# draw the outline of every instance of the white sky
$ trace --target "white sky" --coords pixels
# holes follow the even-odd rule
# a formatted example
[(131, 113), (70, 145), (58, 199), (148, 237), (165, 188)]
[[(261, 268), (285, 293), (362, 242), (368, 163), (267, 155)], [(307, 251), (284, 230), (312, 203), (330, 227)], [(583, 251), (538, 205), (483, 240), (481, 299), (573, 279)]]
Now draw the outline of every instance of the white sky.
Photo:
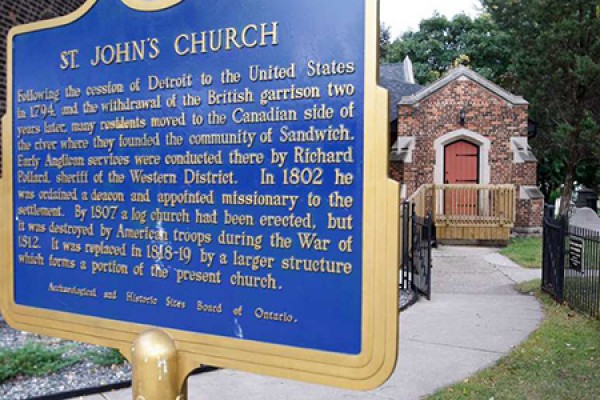
[(449, 18), (463, 11), (468, 15), (473, 16), (477, 15), (481, 4), (479, 0), (380, 0), (381, 14), (381, 21), (391, 28), (392, 36), (392, 40), (408, 29), (417, 30), (420, 20), (431, 17), (436, 10)]

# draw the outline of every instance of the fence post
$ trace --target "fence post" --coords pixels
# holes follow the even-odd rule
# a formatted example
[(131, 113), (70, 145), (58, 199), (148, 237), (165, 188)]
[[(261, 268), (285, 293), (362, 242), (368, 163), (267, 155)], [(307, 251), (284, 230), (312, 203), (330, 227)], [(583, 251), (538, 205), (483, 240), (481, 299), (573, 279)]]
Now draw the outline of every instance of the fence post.
[(408, 242), (410, 237), (409, 226), (409, 221), (410, 217), (408, 211), (408, 207), (409, 203), (407, 201), (403, 201), (402, 204), (402, 255), (402, 289), (407, 290), (409, 289), (408, 264), (409, 266)]
[(435, 218), (437, 211), (437, 187), (434, 183), (434, 185), (432, 185), (431, 206), (431, 210), (432, 218)]
[(433, 224), (432, 217), (432, 211), (428, 211), (426, 218), (426, 229), (428, 242), (427, 245), (427, 256), (428, 258), (427, 263), (428, 267), (427, 278), (427, 286), (428, 288), (427, 299), (431, 301), (432, 283), (432, 276), (431, 272), (432, 266), (432, 228)]
[(564, 301), (564, 284), (565, 266), (566, 240), (568, 233), (569, 221), (568, 216), (561, 216), (559, 221), (560, 225), (560, 233), (559, 237), (560, 241), (559, 261), (557, 271), (557, 295), (560, 301)]
[(541, 289), (543, 290), (548, 287), (549, 275), (550, 267), (548, 250), (549, 232), (548, 222), (549, 210), (549, 206), (546, 206), (544, 210), (543, 220), (542, 241), (542, 270)]
[(418, 247), (419, 236), (420, 234), (417, 223), (417, 217), (416, 208), (414, 204), (409, 205), (410, 209), (411, 221), (411, 240), (410, 244), (411, 264), (411, 274), (412, 278), (411, 283), (411, 288), (413, 291), (417, 291), (415, 287), (415, 276), (420, 273), (416, 269), (416, 264), (415, 260), (417, 259), (419, 250)]

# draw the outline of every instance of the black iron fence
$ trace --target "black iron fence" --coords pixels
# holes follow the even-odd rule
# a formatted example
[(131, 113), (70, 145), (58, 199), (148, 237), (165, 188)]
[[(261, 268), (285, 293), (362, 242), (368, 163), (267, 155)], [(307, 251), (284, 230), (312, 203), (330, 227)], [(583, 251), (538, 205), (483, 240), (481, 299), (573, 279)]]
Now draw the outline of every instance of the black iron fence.
[(432, 216), (430, 211), (424, 216), (417, 215), (416, 211), (415, 204), (411, 202), (404, 202), (402, 205), (402, 252), (401, 289), (408, 290), (412, 290), (424, 296), (431, 301), (431, 280), (433, 231)]
[(567, 219), (563, 217), (556, 219), (547, 211), (544, 222), (543, 263), (542, 288), (560, 302), (566, 302), (572, 307), (595, 318), (600, 318), (600, 232), (569, 225)]
[(542, 282), (542, 288), (551, 295), (558, 301), (563, 302), (565, 250), (565, 240), (568, 222), (565, 218), (556, 219), (551, 215), (552, 209), (547, 209), (544, 219), (543, 232), (543, 259)]

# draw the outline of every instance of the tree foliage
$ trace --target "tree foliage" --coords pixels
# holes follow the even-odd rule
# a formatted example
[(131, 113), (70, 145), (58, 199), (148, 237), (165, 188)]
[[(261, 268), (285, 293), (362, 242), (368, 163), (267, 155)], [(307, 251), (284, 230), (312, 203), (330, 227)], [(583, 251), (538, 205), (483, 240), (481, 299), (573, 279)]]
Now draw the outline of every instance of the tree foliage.
[(387, 46), (385, 61), (390, 62), (400, 62), (408, 55), (413, 62), (416, 79), (422, 84), (427, 84), (440, 78), (446, 71), (460, 64), (467, 65), (484, 76), (500, 83), (510, 78), (506, 73), (511, 53), (508, 46), (509, 40), (508, 35), (500, 31), (488, 14), (474, 18), (461, 14), (449, 19), (436, 13), (433, 17), (424, 20), (420, 23), (419, 30), (415, 32), (407, 32)]
[(540, 134), (536, 144), (538, 154), (541, 158), (540, 178), (546, 186), (556, 186), (560, 177), (564, 183), (563, 205), (568, 203), (575, 179), (588, 184), (597, 189), (600, 152), (600, 64), (600, 9), (596, 0), (482, 0), (484, 7), (498, 25), (509, 37), (512, 57), (508, 73), (514, 75), (522, 93), (531, 103), (531, 115), (539, 124)]
[(382, 23), (380, 27), (379, 35), (380, 43), (379, 42), (380, 57), (385, 60), (387, 53), (387, 51), (391, 42), (391, 32), (390, 27), (389, 27)]

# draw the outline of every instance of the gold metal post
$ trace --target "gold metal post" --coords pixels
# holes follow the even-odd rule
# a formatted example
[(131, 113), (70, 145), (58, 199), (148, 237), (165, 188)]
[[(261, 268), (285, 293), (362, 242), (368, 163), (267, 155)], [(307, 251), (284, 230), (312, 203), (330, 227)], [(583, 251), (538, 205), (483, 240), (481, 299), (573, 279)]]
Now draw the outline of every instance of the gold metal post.
[(133, 400), (187, 400), (187, 374), (182, 376), (176, 347), (171, 337), (164, 331), (154, 329), (143, 332), (136, 340), (132, 350), (133, 380), (132, 384)]

